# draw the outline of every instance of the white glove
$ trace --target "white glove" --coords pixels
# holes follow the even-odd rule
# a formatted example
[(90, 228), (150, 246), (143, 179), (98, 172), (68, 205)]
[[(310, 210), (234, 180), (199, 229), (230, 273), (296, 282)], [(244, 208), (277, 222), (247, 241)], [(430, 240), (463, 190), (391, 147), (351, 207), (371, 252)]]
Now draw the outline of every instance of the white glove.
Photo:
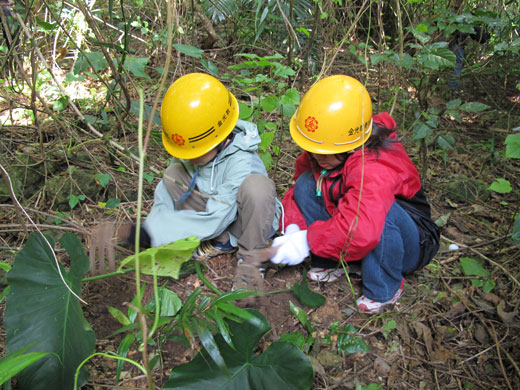
[(271, 258), (271, 261), (276, 264), (296, 265), (302, 262), (310, 253), (310, 251), (307, 240), (307, 230), (299, 230), (299, 231), (280, 237), (285, 239), (282, 244), (276, 244), (276, 238), (273, 242), (273, 246), (277, 246), (280, 245), (275, 256)]
[(300, 231), (300, 229), (298, 225), (296, 224), (291, 224), (287, 226), (285, 230), (284, 235), (286, 235), (294, 233)]
[(289, 236), (294, 233), (295, 233), (301, 230), (297, 224), (291, 224), (286, 227), (285, 232), (283, 236), (276, 237), (273, 241), (272, 246), (280, 246), (289, 240)]

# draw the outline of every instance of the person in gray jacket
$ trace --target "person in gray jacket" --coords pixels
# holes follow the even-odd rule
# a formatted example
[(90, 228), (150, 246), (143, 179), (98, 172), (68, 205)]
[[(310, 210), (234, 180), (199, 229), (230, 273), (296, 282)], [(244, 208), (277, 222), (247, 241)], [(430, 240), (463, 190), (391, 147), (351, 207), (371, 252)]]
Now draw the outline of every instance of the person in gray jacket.
[(161, 108), (162, 136), (163, 145), (173, 158), (155, 192), (153, 206), (144, 223), (141, 232), (141, 246), (158, 246), (191, 236), (196, 236), (201, 240), (201, 244), (195, 253), (195, 257), (212, 257), (220, 254), (233, 252), (238, 249), (237, 258), (247, 261), (255, 249), (267, 247), (270, 239), (276, 232), (281, 210), (274, 184), (267, 176), (267, 171), (257, 152), (260, 138), (255, 124), (238, 119), (239, 109), (236, 99), (221, 82), (212, 76), (201, 73), (191, 73), (178, 78), (166, 92)]

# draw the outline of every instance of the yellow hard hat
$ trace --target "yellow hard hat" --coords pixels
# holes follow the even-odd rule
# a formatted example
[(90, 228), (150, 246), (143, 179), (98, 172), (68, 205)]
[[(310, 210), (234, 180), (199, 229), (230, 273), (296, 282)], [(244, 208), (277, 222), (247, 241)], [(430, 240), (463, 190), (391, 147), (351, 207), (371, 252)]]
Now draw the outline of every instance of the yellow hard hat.
[(207, 74), (199, 73), (192, 73), (183, 76), (176, 80), (168, 89), (163, 99), (161, 108), (162, 136), (163, 145), (168, 152), (175, 157), (183, 159), (193, 159), (202, 156), (224, 141), (234, 128), (238, 120), (239, 108), (236, 99), (219, 80)]
[(354, 149), (364, 144), (370, 136), (372, 131), (372, 104), (370, 96), (367, 90), (357, 79), (344, 75), (333, 75), (320, 80), (309, 89), (305, 94), (298, 109), (292, 117), (290, 123), (290, 133), (293, 139), (301, 148), (312, 153), (321, 154), (333, 154), (346, 152)]

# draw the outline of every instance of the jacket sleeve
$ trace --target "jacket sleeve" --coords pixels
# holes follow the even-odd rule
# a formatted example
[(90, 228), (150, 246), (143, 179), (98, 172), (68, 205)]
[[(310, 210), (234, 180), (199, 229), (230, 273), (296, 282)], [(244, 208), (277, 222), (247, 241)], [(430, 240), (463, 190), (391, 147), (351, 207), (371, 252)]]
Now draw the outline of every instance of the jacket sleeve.
[[(297, 224), (302, 230), (307, 228), (307, 226), (304, 218), (294, 199), (294, 185), (293, 183), (282, 199), (283, 212), (280, 219), (280, 230), (283, 234), (285, 232), (285, 228), (291, 224)], [(295, 173), (292, 180), (296, 181), (301, 174), (310, 169), (312, 166), (310, 157), (307, 152), (303, 152), (296, 160), (295, 165)]]
[[(316, 221), (308, 227), (308, 240), (311, 251), (319, 256), (339, 260), (342, 254), (345, 261), (361, 260), (378, 245), (385, 223), (385, 218), (395, 199), (394, 195), (397, 183), (394, 175), (389, 168), (374, 161), (368, 161), (363, 165), (359, 160), (347, 174), (345, 178), (346, 193), (339, 202), (335, 214), (327, 221)], [(361, 156), (352, 157), (361, 160)]]

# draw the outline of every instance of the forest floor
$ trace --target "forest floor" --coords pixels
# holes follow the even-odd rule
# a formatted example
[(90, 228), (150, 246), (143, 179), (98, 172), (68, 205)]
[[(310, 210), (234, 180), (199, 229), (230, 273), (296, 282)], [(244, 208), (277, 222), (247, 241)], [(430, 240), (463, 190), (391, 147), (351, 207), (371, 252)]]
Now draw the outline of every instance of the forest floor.
[[(314, 389), (356, 389), (376, 383), (387, 389), (520, 389), (520, 298), (519, 249), (509, 241), (514, 215), (518, 215), (520, 173), (518, 161), (505, 160), (498, 152), (503, 151), (506, 134), (497, 117), (473, 114), (464, 117), (461, 123), (449, 118), (442, 118), (441, 128), (456, 139), (456, 151), (448, 151), (445, 160), (441, 153), (428, 153), (426, 170), (410, 129), (402, 129), (399, 134), (423, 176), (423, 183), (431, 204), (434, 219), (442, 219), (442, 247), (430, 265), (406, 278), (404, 293), (398, 304), (375, 316), (357, 312), (354, 302), (362, 287), (359, 276), (351, 275), (352, 289), (345, 277), (333, 283), (308, 282), (309, 288), (326, 296), (326, 305), (305, 311), (319, 335), (327, 334), (332, 323), (353, 324), (369, 348), (368, 352), (348, 355), (336, 353), (335, 346), (315, 343), (310, 353), (315, 371)], [(104, 143), (93, 142), (71, 157), (66, 166), (82, 171), (110, 171), (114, 179), (111, 190), (123, 200), (117, 212), (110, 214), (90, 198), (78, 208), (67, 212), (72, 220), (87, 231), (102, 219), (132, 220), (128, 210), (137, 208), (135, 199), (136, 167), (128, 164), (125, 172), (114, 171), (114, 159)], [(111, 306), (126, 312), (128, 303), (135, 295), (135, 281), (131, 273), (85, 283), (82, 296), (88, 303), (83, 312), (97, 335), (97, 351), (117, 351), (122, 334), (112, 335), (121, 325), (106, 309)], [(287, 332), (305, 332), (304, 328), (289, 309), (289, 302), (298, 303), (290, 291), (261, 296), (253, 306), (266, 316), (272, 328), (260, 346), (261, 350)], [(196, 352), (173, 341), (166, 341), (155, 353), (162, 356), (162, 366), (155, 370), (156, 385), (160, 388), (174, 367), (190, 360)], [(237, 259), (232, 255), (224, 255), (206, 261), (205, 277), (222, 291), (231, 291)], [(264, 279), (264, 291), (284, 290), (301, 280), (309, 265), (305, 263), (295, 267), (269, 268)], [(520, 104), (510, 97), (515, 93), (498, 87), (488, 96), (468, 89), (460, 98), (464, 101), (476, 101), (507, 108), (520, 126)], [(115, 388), (115, 361), (97, 357), (87, 364), (91, 374), (87, 388), (96, 390)], [(282, 141), (282, 152), (274, 178), (280, 198), (291, 183), (294, 160), (299, 151), (288, 138)], [(177, 280), (160, 277), (159, 283), (176, 292), (183, 301), (197, 286), (208, 292), (195, 273)], [(144, 388), (145, 380), (134, 367), (125, 364), (119, 388)], [(21, 138), (29, 137), (33, 129), (17, 127), (17, 139), (3, 135), (4, 145), (27, 154), (31, 146)], [(1, 246), (15, 249), (23, 246), (24, 233), (4, 228), (1, 240)], [(58, 198), (46, 192), (44, 197), (34, 194), (32, 208), (43, 212), (58, 207)], [(484, 276), (467, 275), (462, 266), (460, 258), (476, 258), (489, 273)], [(506, 179), (513, 185), (513, 191), (503, 195), (486, 189), (497, 178)], [(157, 141), (148, 158), (166, 166), (168, 158)], [(16, 213), (5, 209), (0, 218), (0, 227), (17, 225)], [(154, 188), (160, 178), (145, 186), (145, 212), (149, 210)], [(145, 302), (152, 297), (152, 281), (146, 277)], [(60, 158), (54, 155), (48, 162), (50, 171)], [(140, 352), (134, 349), (127, 356), (139, 360)], [(1, 350), (5, 344), (5, 330), (0, 331)], [(460, 249), (451, 252), (447, 245), (456, 243)], [(42, 224), (47, 219), (42, 214), (34, 213)], [(58, 234), (64, 224), (53, 227), (53, 234)], [(4, 251), (2, 259), (12, 256)]]

